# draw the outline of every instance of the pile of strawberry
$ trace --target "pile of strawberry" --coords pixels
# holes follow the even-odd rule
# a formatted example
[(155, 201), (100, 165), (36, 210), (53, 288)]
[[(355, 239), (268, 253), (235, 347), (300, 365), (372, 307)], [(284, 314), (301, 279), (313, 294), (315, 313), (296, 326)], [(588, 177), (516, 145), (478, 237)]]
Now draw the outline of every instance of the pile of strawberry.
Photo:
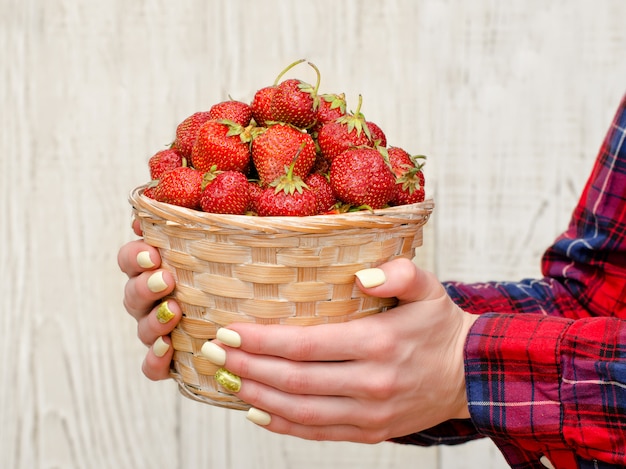
[(320, 74), (315, 64), (307, 63), (316, 71), (317, 83), (313, 86), (298, 79), (280, 80), (289, 69), (305, 61), (301, 60), (290, 65), (279, 74), (273, 85), (258, 90), (250, 104), (234, 100), (227, 100), (214, 105), (207, 111), (196, 112), (177, 125), (175, 140), (169, 148), (156, 153), (149, 160), (151, 182), (143, 194), (158, 201), (213, 213), (271, 216), (309, 216), (416, 203), (424, 200), (423, 156), (413, 156), (400, 147), (387, 147), (386, 136), (379, 126), (365, 118), (360, 111), (361, 99), (355, 112), (347, 112), (344, 94), (318, 94)]

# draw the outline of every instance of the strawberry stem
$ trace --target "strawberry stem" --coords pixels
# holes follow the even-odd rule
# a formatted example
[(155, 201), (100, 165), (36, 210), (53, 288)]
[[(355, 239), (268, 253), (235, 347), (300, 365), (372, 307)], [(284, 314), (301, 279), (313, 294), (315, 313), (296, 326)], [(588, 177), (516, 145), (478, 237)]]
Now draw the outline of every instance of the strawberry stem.
[(353, 114), (357, 117), (361, 117), (362, 115), (360, 112), (360, 110), (362, 105), (362, 101), (363, 99), (361, 94), (359, 94), (358, 97), (358, 104), (356, 110)]
[(306, 61), (306, 59), (301, 59), (299, 60), (294, 62), (289, 65), (284, 69), (283, 69), (277, 77), (274, 83), (274, 86), (277, 86), (281, 78), (291, 69), (297, 65), (301, 63)]
[(311, 62), (307, 62), (315, 71), (316, 72), (317, 80), (312, 94), (313, 96), (317, 96), (317, 95), (321, 81), (321, 74), (317, 66)]
[(308, 185), (298, 176), (293, 176), (293, 171), (297, 160), (300, 154), (306, 146), (306, 142), (302, 142), (289, 167), (285, 166), (285, 174), (279, 177), (270, 184), (270, 186), (275, 188), (275, 194), (283, 191), (289, 194), (293, 194), (296, 190), (301, 194), (304, 188), (308, 189)]

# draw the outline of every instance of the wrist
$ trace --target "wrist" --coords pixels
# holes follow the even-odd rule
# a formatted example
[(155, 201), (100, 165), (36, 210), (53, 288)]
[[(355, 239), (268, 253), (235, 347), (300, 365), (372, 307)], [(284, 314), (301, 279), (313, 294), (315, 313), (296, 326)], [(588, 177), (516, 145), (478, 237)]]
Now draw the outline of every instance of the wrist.
[(465, 312), (463, 312), (463, 319), (459, 329), (455, 346), (454, 362), (456, 366), (456, 377), (457, 389), (455, 402), (453, 419), (466, 419), (470, 418), (465, 375), (465, 349), (467, 338), (472, 327), (479, 316)]

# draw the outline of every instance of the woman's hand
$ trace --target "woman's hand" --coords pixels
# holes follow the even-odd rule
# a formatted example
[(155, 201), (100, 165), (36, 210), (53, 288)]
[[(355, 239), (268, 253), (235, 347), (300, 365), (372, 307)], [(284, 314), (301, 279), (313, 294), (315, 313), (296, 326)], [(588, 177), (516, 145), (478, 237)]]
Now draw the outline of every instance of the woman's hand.
[[(139, 339), (150, 348), (143, 363), (142, 370), (147, 377), (153, 380), (167, 379), (169, 375), (170, 364), (173, 353), (170, 339), (168, 335), (180, 320), (182, 314), (180, 308), (174, 300), (160, 301), (173, 291), (175, 284), (174, 278), (169, 272), (159, 269), (161, 261), (159, 253), (157, 249), (148, 245), (140, 239), (128, 243), (121, 247), (118, 253), (118, 264), (121, 270), (129, 276), (125, 287), (123, 304), (127, 312), (137, 320), (138, 334)], [(141, 235), (139, 224), (136, 220), (133, 224), (133, 229), (137, 235)]]
[(459, 309), (451, 300), (434, 275), (418, 268), (409, 260), (399, 259), (358, 274), (360, 286), (365, 293), (381, 297), (398, 297), (400, 305), (388, 311), (345, 323), (301, 327), (280, 325), (233, 324), (226, 329), (219, 329), (216, 341), (205, 344), (202, 354), (224, 368), (219, 374), (228, 388), (253, 407), (248, 418), (271, 431), (316, 440), (343, 440), (373, 443), (416, 432), (450, 419), (469, 417), (465, 388), (463, 350), (465, 339), (475, 317)]

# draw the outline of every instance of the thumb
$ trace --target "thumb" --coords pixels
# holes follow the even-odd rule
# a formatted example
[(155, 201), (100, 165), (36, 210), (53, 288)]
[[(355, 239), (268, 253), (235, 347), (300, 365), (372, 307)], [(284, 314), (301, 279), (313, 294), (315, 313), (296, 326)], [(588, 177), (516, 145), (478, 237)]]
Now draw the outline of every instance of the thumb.
[(434, 274), (419, 268), (414, 262), (405, 258), (399, 258), (381, 265), (376, 268), (360, 270), (356, 273), (357, 284), (362, 291), (369, 295), (383, 298), (396, 297), (402, 303), (438, 299), (446, 294), (445, 289)]

